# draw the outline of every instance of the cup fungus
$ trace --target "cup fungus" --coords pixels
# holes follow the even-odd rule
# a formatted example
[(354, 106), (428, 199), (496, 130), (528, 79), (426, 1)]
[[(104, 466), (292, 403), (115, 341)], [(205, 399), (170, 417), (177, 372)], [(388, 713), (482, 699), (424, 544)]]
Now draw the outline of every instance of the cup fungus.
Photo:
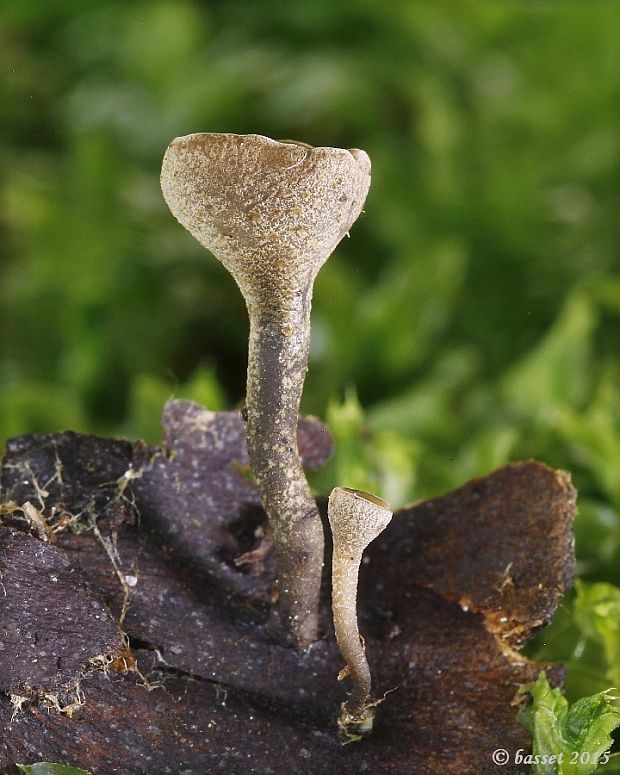
[(371, 700), (371, 675), (365, 653), (365, 647), (358, 628), (356, 606), (359, 569), (364, 549), (384, 530), (391, 520), (392, 512), (388, 503), (372, 494), (350, 488), (338, 487), (331, 492), (328, 507), (328, 516), (333, 536), (332, 585), (332, 603), (334, 624), (338, 646), (347, 666), (338, 678), (350, 676), (354, 685), (348, 700), (342, 704), (339, 726), (344, 735), (350, 740), (371, 733), (374, 715), (373, 708), (376, 702)]
[(249, 458), (259, 493), (273, 529), (278, 562), (279, 631), (293, 645), (305, 646), (317, 638), (319, 589), (323, 562), (324, 538), (319, 514), (300, 462), (296, 438), (298, 415), (308, 356), (312, 289), (315, 275), (360, 214), (370, 183), (370, 160), (364, 151), (309, 146), (300, 143), (275, 141), (263, 136), (203, 133), (175, 139), (165, 151), (161, 179), (164, 198), (177, 220), (230, 271), (245, 298), (250, 320), (246, 407), (246, 424)]

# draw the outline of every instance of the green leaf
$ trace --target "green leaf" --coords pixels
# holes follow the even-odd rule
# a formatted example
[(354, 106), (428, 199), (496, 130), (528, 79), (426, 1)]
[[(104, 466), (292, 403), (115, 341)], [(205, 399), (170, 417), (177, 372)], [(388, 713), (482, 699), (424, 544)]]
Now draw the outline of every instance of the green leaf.
[(16, 767), (25, 775), (91, 775), (88, 771), (79, 768), (57, 763), (41, 762), (30, 765), (16, 764)]
[(615, 753), (610, 756), (608, 763), (600, 767), (600, 775), (620, 775), (620, 753)]
[(584, 635), (598, 643), (602, 644), (607, 665), (607, 675), (616, 687), (620, 687), (620, 589), (608, 583), (598, 583), (588, 584), (577, 580), (576, 585), (577, 596), (575, 601), (574, 614), (575, 622)]
[(3, 385), (0, 389), (0, 441), (27, 432), (48, 432), (67, 429), (78, 430), (87, 429), (87, 422), (82, 409), (79, 398), (73, 390), (52, 384), (41, 382), (37, 383), (23, 382), (17, 385)]
[(346, 482), (346, 486), (373, 492), (377, 486), (376, 479), (368, 463), (366, 445), (368, 441), (364, 413), (355, 391), (353, 388), (347, 390), (343, 401), (330, 400), (327, 411), (327, 423), (334, 437), (335, 451), (330, 463), (329, 470), (333, 477), (332, 486)]
[(381, 430), (370, 427), (354, 390), (349, 388), (342, 402), (331, 399), (327, 413), (327, 423), (333, 435), (335, 451), (327, 466), (312, 477), (313, 486), (320, 492), (327, 492), (337, 485), (341, 485), (379, 493), (395, 507), (411, 499), (415, 487), (418, 462), (422, 454), (422, 448), (420, 444), (394, 430), (389, 429)]
[(549, 421), (558, 410), (567, 406), (573, 407), (581, 404), (589, 386), (592, 339), (597, 320), (596, 309), (588, 297), (576, 290), (568, 299), (562, 312), (550, 330), (536, 348), (526, 354), (510, 371), (504, 381), (503, 388), (506, 399), (518, 414), (533, 418), (539, 422)]
[(617, 362), (607, 366), (602, 370), (593, 395), (586, 409), (580, 413), (565, 407), (558, 411), (555, 425), (559, 435), (570, 448), (575, 459), (587, 468), (594, 480), (616, 508), (620, 508), (620, 480), (617, 474), (620, 463), (620, 372)]
[(575, 541), (578, 548), (578, 576), (589, 577), (597, 581), (604, 580), (614, 584), (620, 584), (620, 513), (609, 504), (600, 498), (594, 499), (585, 495), (579, 499), (579, 513), (574, 523)]
[(620, 711), (614, 704), (609, 690), (585, 697), (570, 705), (559, 689), (550, 687), (545, 674), (541, 672), (536, 682), (521, 687), (520, 694), (530, 693), (532, 700), (531, 704), (521, 709), (518, 717), (521, 724), (533, 735), (533, 771), (538, 775), (587, 775), (597, 769), (599, 760), (612, 744), (611, 732), (620, 725)]
[(161, 438), (161, 415), (165, 402), (171, 398), (194, 400), (211, 411), (224, 410), (226, 401), (214, 371), (206, 365), (200, 365), (185, 382), (180, 384), (149, 374), (141, 374), (137, 375), (132, 386), (126, 435), (142, 438), (151, 443), (157, 443)]

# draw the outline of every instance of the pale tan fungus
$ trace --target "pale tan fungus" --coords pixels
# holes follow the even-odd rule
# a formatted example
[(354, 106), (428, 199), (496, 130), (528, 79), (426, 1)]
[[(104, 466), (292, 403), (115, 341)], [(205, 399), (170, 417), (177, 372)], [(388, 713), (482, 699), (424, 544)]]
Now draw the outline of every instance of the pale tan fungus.
[(364, 549), (385, 529), (392, 519), (392, 512), (388, 503), (377, 496), (358, 490), (338, 486), (331, 493), (328, 505), (328, 516), (333, 536), (332, 581), (332, 603), (334, 624), (338, 645), (346, 664), (345, 673), (342, 677), (351, 676), (353, 687), (348, 700), (342, 704), (339, 726), (344, 736), (349, 740), (371, 733), (376, 702), (371, 699), (372, 682), (363, 640), (360, 635), (357, 620), (357, 592), (359, 569)]
[(165, 200), (180, 223), (230, 271), (246, 300), (250, 322), (246, 408), (248, 449), (252, 470), (272, 528), (278, 559), (279, 611), (278, 628), (287, 640), (297, 646), (307, 645), (317, 638), (318, 605), (323, 556), (323, 530), (316, 505), (301, 466), (296, 439), (298, 412), (308, 359), (312, 289), (315, 275), (361, 212), (370, 184), (370, 160), (363, 151), (309, 146), (292, 142), (277, 142), (261, 135), (212, 134), (206, 133), (177, 138), (169, 146), (164, 157), (161, 180)]

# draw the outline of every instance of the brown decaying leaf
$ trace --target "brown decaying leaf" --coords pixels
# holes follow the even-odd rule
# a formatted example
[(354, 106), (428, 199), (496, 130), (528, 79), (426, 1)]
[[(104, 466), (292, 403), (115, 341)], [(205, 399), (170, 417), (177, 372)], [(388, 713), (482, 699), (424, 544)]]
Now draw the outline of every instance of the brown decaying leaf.
[[(369, 548), (361, 573), (359, 610), (377, 697), (393, 689), (378, 708), (372, 738), (342, 747), (335, 724), (349, 679), (337, 682), (342, 663), (333, 640), (326, 591), (322, 614), (325, 637), (302, 653), (273, 642), (264, 625), (276, 570), (272, 555), (261, 556), (262, 572), (254, 576), (234, 559), (254, 550), (265, 521), (254, 487), (243, 471), (247, 461), (242, 420), (234, 413), (208, 413), (191, 402), (169, 402), (164, 415), (165, 442), (161, 449), (70, 433), (25, 437), (9, 443), (2, 471), (0, 513), (0, 768), (16, 761), (59, 760), (98, 773), (313, 773), (395, 773), (480, 775), (517, 772), (515, 766), (495, 767), (490, 756), (497, 747), (513, 752), (529, 745), (511, 704), (518, 684), (534, 679), (540, 669), (514, 650), (550, 619), (573, 573), (572, 521), (575, 495), (566, 475), (534, 462), (512, 464), (449, 495), (397, 512), (390, 528)], [(328, 431), (317, 420), (300, 423), (299, 442), (305, 465), (320, 466), (332, 450)], [(27, 500), (36, 506), (54, 532), (54, 545), (34, 537), (20, 509)], [(556, 683), (561, 681), (561, 669), (547, 666)]]

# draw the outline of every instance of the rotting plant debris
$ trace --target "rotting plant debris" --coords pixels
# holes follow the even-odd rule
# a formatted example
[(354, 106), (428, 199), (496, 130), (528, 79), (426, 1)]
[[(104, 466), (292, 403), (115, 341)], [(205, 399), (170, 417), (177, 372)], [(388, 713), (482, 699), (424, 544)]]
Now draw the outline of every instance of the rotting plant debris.
[[(333, 678), (343, 663), (332, 638), (319, 641), (304, 653), (274, 643), (266, 627), (275, 563), (266, 556), (259, 576), (235, 564), (235, 558), (254, 548), (256, 528), (266, 524), (256, 489), (239, 470), (248, 463), (243, 424), (236, 413), (209, 413), (191, 402), (169, 402), (164, 415), (165, 438), (161, 449), (70, 433), (27, 437), (10, 441), (2, 470), (0, 504), (17, 504), (17, 509), (0, 506), (0, 768), (16, 761), (61, 760), (98, 772), (247, 771), (248, 760), (256, 772), (358, 772), (477, 775), (488, 770), (492, 750), (526, 748), (529, 741), (510, 704), (519, 684), (535, 680), (540, 669), (516, 651), (553, 614), (574, 570), (571, 524), (576, 496), (566, 475), (534, 462), (509, 465), (448, 495), (396, 513), (390, 529), (369, 546), (360, 577), (359, 618), (378, 695), (397, 687), (382, 707), (371, 739), (343, 748), (332, 720), (341, 700), (341, 688)], [(330, 452), (329, 433), (318, 422), (300, 423), (298, 438), (303, 460), (319, 466)], [(45, 542), (19, 509), (27, 501), (35, 505), (49, 524), (71, 514), (71, 526), (54, 532), (55, 543)], [(79, 681), (82, 704), (69, 715), (46, 706), (45, 696), (71, 692)], [(120, 564), (115, 568), (86, 516), (90, 513), (102, 535), (112, 541)], [(328, 588), (319, 609), (323, 627), (329, 627)], [(122, 672), (131, 657), (151, 690), (133, 673)], [(143, 471), (125, 483), (121, 498), (116, 484), (128, 471)], [(563, 671), (546, 665), (547, 676), (557, 685)], [(133, 583), (128, 600), (118, 574), (119, 570)], [(37, 488), (47, 490), (41, 505)], [(59, 460), (62, 476), (53, 478)]]

